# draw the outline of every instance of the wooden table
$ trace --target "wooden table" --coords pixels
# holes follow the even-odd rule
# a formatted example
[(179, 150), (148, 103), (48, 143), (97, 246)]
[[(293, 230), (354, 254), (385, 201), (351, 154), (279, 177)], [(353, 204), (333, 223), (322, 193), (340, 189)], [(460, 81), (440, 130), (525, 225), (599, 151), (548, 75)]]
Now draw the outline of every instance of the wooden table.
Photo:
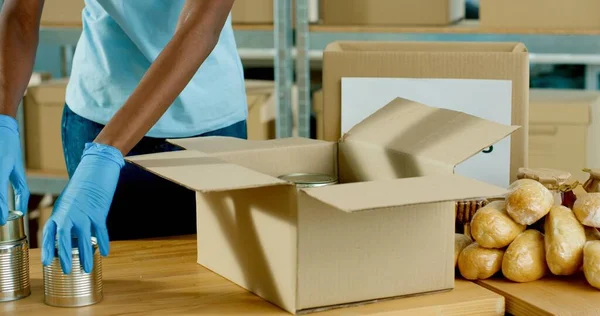
[[(103, 262), (104, 288), (104, 300), (96, 305), (80, 308), (58, 308), (46, 306), (43, 302), (42, 277), (39, 248), (30, 251), (32, 295), (22, 300), (0, 304), (0, 315), (149, 315), (289, 315), (288, 313), (202, 267), (196, 263), (196, 243), (195, 236), (186, 236), (172, 239), (118, 242), (111, 243), (111, 254)], [(475, 311), (479, 315), (504, 315), (504, 298), (471, 282), (458, 280), (454, 291), (436, 294), (393, 300), (356, 307), (328, 311), (311, 315), (458, 315), (466, 313), (471, 314)]]
[(527, 283), (515, 283), (502, 278), (478, 281), (479, 284), (495, 292), (504, 296), (506, 300), (506, 312), (518, 316), (525, 315), (530, 316), (545, 315), (576, 315), (580, 316), (591, 315), (600, 315), (600, 291), (588, 285), (582, 274), (572, 277), (547, 277), (538, 281)]

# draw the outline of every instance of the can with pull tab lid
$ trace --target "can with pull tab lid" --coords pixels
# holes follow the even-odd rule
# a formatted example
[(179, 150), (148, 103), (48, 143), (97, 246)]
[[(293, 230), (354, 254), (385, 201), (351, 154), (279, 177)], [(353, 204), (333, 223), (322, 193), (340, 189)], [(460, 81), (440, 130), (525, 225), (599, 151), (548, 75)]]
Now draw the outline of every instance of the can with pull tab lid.
[(44, 298), (44, 303), (51, 306), (60, 307), (81, 307), (95, 304), (101, 301), (103, 297), (102, 266), (102, 260), (97, 245), (96, 239), (92, 237), (93, 257), (93, 267), (90, 273), (85, 272), (80, 262), (77, 238), (73, 236), (72, 241), (71, 261), (72, 259), (72, 269), (70, 274), (65, 274), (62, 270), (60, 263), (57, 246), (55, 249), (55, 255), (51, 264), (43, 268)]
[(0, 227), (0, 302), (12, 301), (24, 298), (30, 295), (29, 260), (29, 251), (27, 239), (25, 234), (23, 213), (15, 211), (10, 211), (6, 224)]
[(278, 178), (295, 184), (297, 188), (310, 188), (326, 186), (331, 185), (338, 184), (338, 180), (334, 177), (326, 174), (314, 173), (293, 173), (291, 174), (283, 175)]

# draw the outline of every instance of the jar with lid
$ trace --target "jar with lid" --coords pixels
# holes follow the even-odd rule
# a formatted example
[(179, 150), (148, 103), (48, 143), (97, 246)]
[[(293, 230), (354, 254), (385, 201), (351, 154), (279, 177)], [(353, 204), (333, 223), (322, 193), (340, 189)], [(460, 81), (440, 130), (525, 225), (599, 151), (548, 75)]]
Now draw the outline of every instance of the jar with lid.
[(561, 205), (572, 208), (575, 201), (575, 195), (573, 191), (579, 184), (577, 181), (571, 182), (571, 173), (555, 169), (541, 168), (520, 168), (517, 177), (519, 179), (531, 179), (539, 182), (551, 191), (554, 196), (556, 205)]
[(583, 189), (588, 193), (600, 193), (600, 169), (591, 169), (585, 168), (587, 169), (583, 169), (583, 171), (589, 173), (589, 177), (587, 181), (583, 184)]

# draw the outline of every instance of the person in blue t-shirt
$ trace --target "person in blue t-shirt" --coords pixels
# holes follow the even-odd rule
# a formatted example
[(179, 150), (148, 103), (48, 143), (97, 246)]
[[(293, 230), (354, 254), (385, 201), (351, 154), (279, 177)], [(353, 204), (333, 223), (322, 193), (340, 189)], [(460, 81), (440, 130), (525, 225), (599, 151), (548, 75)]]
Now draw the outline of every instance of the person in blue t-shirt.
[[(82, 33), (76, 48), (67, 90), (62, 123), (62, 137), (69, 182), (57, 200), (51, 216), (43, 228), (42, 263), (47, 266), (54, 258), (55, 242), (63, 271), (68, 274), (72, 271), (71, 249), (78, 246), (82, 268), (87, 272), (92, 269), (93, 236), (103, 257), (109, 254), (109, 239), (116, 240), (195, 233), (195, 196), (193, 192), (126, 163), (123, 156), (179, 150), (165, 139), (214, 135), (245, 138), (247, 109), (242, 65), (236, 47), (230, 16), (234, 0), (86, 0), (82, 16)], [(16, 210), (26, 213), (29, 196), (22, 159), (16, 118), (17, 108), (29, 81), (35, 59), (43, 0), (5, 0), (0, 15), (0, 226), (6, 223), (8, 213), (6, 188), (12, 183), (16, 197)]]

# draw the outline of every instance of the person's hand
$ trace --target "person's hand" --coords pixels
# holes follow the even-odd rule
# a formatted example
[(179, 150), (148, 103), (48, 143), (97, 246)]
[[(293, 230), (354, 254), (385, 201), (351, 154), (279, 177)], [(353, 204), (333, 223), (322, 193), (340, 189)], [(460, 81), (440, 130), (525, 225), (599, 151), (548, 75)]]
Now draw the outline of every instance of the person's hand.
[(13, 187), (15, 194), (15, 207), (17, 211), (26, 214), (28, 210), (28, 204), (30, 193), (26, 181), (24, 168), (22, 158), (22, 154), (17, 122), (14, 118), (4, 115), (0, 115), (0, 226), (5, 225), (8, 218), (9, 211), (8, 206), (8, 199), (13, 197), (7, 196), (8, 190), (9, 180)]
[(124, 165), (124, 158), (120, 151), (113, 147), (96, 143), (88, 143), (85, 147), (81, 161), (67, 186), (57, 200), (52, 214), (44, 227), (42, 246), (42, 265), (49, 266), (54, 258), (56, 242), (58, 246), (58, 254), (62, 269), (65, 274), (70, 274), (72, 267), (72, 237), (76, 236), (79, 258), (85, 272), (90, 273), (93, 267), (93, 259), (92, 236), (96, 237), (99, 250), (102, 256), (107, 256), (109, 252), (109, 238), (106, 226), (106, 220), (118, 181), (121, 169)]

